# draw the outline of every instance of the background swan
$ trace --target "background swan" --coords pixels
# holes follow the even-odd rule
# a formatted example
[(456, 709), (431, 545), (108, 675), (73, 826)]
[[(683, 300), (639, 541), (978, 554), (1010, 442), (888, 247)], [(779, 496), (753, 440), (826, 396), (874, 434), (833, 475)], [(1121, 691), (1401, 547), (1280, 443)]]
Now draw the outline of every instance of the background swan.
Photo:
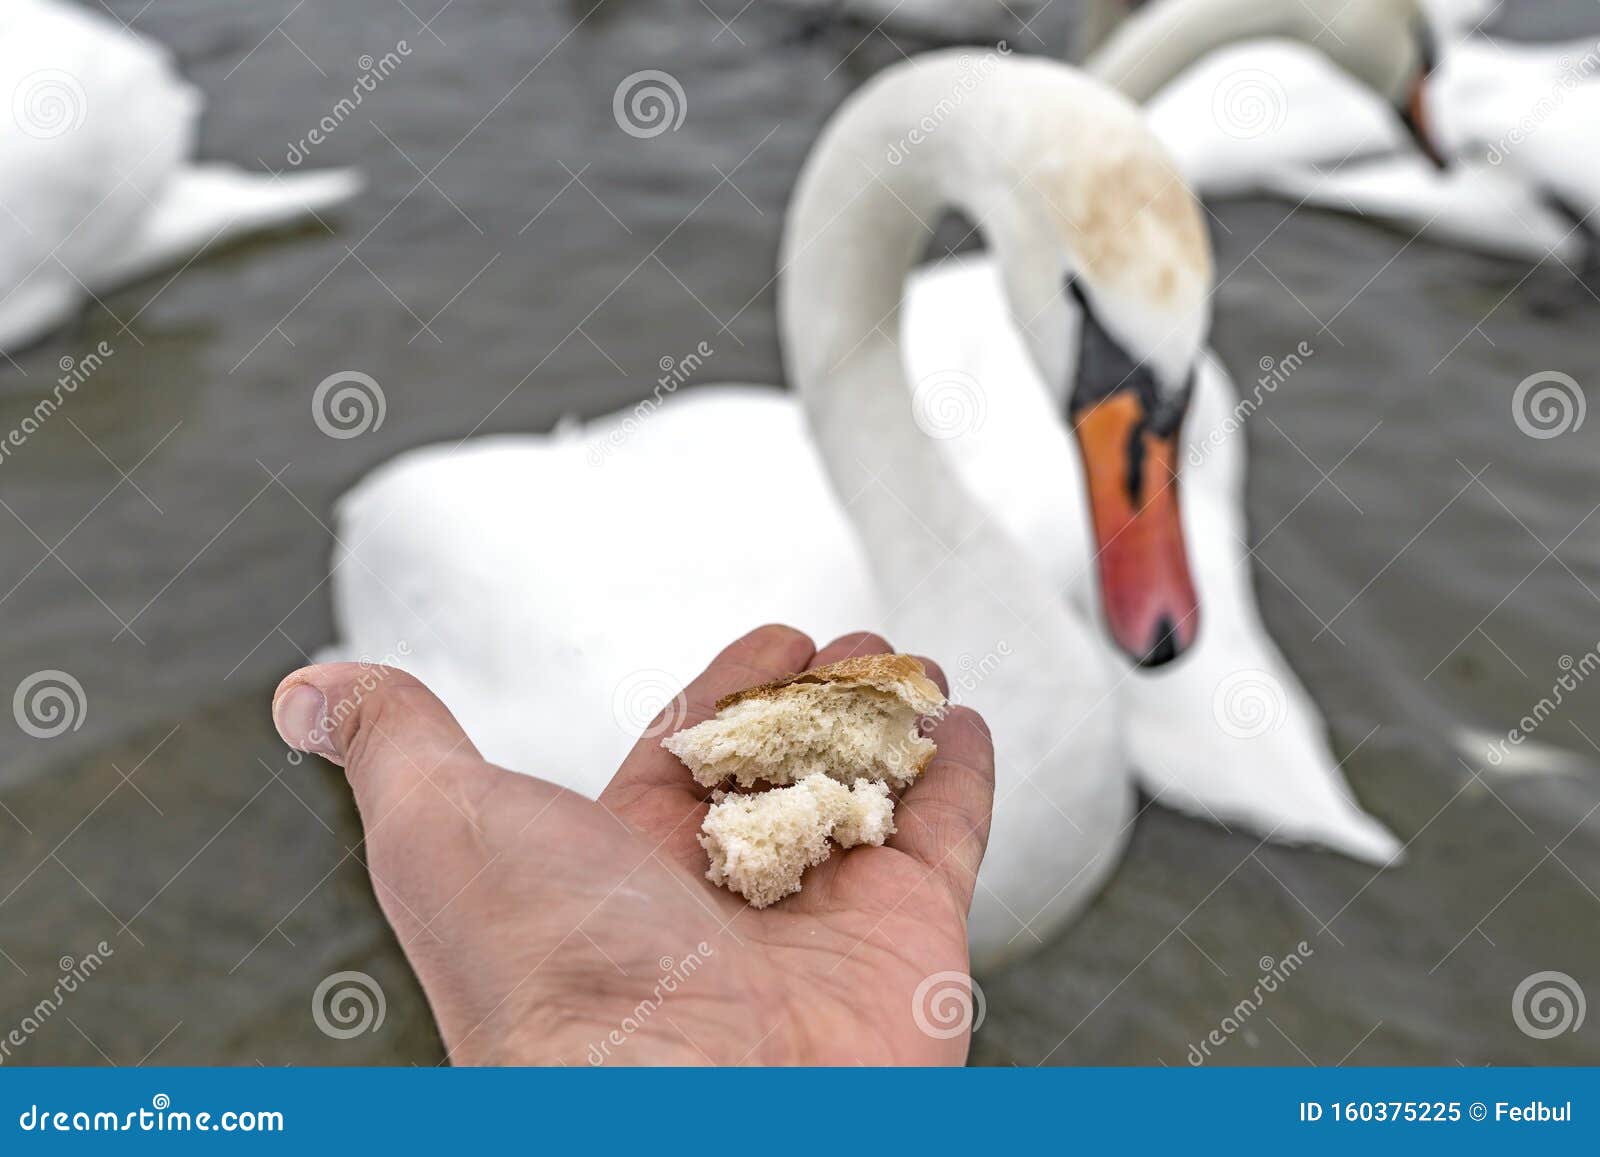
[[(1147, 103), (1151, 122), (1196, 190), (1206, 196), (1266, 192), (1324, 209), (1361, 213), (1449, 243), (1507, 256), (1581, 261), (1595, 227), (1573, 228), (1600, 205), (1600, 154), (1591, 131), (1600, 116), (1600, 42), (1524, 46), (1473, 35), (1492, 7), (1481, 0), (1170, 0), (1154, 0), (1120, 25), (1089, 61), (1091, 71)], [(1128, 7), (1111, 0), (1099, 8)]]
[[(888, 71), (847, 103), (812, 152), (790, 213), (781, 296), (787, 366), (801, 397), (755, 388), (703, 388), (548, 437), (499, 438), (411, 452), (375, 473), (342, 501), (333, 586), (342, 653), (400, 662), (429, 682), (452, 707), (488, 757), (594, 794), (638, 731), (725, 638), (765, 619), (789, 620), (821, 639), (862, 625), (886, 631), (896, 644), (941, 657), (963, 699), (990, 715), (1003, 767), (993, 843), (973, 919), (974, 942), (988, 959), (1028, 943), (1075, 912), (1109, 871), (1125, 838), (1132, 794), (1117, 718), (1132, 680), (1093, 619), (1097, 596), (1084, 483), (1059, 408), (1097, 380), (1078, 372), (1082, 325), (1060, 285), (1075, 270), (1095, 311), (1096, 342), (1122, 332), (1160, 397), (1176, 398), (1197, 364), (1206, 321), (1210, 261), (1196, 209), (1130, 106), (1059, 64), (1003, 59), (944, 125), (893, 166), (883, 160), (912, 123), (971, 75), (970, 57), (946, 52)], [(930, 226), (953, 203), (988, 225), (1017, 314), (1034, 320), (1028, 378), (955, 391), (907, 378), (895, 324), (905, 274)], [(1270, 769), (1256, 820), (1280, 838), (1321, 840), (1379, 860), (1394, 850), (1393, 838), (1354, 806), (1336, 770), (1323, 764)], [(1052, 432), (1020, 446), (989, 442), (1020, 467), (1005, 498), (944, 447), (981, 409), (1000, 431), (1023, 419)], [(1196, 545), (1202, 591), (1225, 592), (1231, 543)], [(1149, 185), (1155, 206), (1129, 219), (1088, 223), (1132, 183)], [(986, 178), (1002, 165), (1027, 166), (1052, 197)], [(1207, 726), (1183, 741), (1201, 751), (1220, 733), (1206, 687)], [(1183, 511), (1190, 533), (1221, 534), (1226, 521)], [(1229, 456), (1205, 464), (1224, 491), (1237, 486)], [(1149, 590), (1179, 600), (1183, 576), (1156, 576)], [(1247, 772), (1217, 792), (1233, 807)], [(1191, 805), (1209, 804), (1204, 779), (1189, 785)], [(1122, 402), (1122, 372), (1097, 384)], [(1084, 258), (1064, 239), (1076, 222)], [(1127, 478), (1115, 461), (1097, 477)]]
[(0, 351), (17, 349), (69, 318), (83, 301), (242, 234), (288, 223), (337, 204), (359, 191), (359, 177), (348, 170), (274, 177), (249, 175), (229, 165), (193, 163), (201, 95), (177, 74), (169, 53), (82, 6), (51, 0), (8, 0), (0, 15), (0, 206)]
[(1323, 208), (1357, 211), (1388, 220), (1410, 232), (1488, 252), (1541, 260), (1551, 255), (1571, 264), (1594, 256), (1595, 237), (1600, 236), (1600, 147), (1594, 128), (1600, 121), (1600, 37), (1558, 44), (1526, 45), (1474, 36), (1448, 45), (1427, 86), (1434, 136), (1452, 164), (1444, 173), (1402, 157), (1330, 173), (1285, 172), (1270, 182), (1277, 191)]

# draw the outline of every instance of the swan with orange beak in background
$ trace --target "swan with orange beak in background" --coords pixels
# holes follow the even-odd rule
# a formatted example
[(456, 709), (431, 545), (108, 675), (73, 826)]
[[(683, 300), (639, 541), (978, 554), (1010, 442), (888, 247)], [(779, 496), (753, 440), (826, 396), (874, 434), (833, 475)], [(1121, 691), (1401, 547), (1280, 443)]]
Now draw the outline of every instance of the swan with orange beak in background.
[[(969, 927), (975, 958), (987, 964), (1031, 949), (1080, 910), (1114, 868), (1133, 824), (1135, 795), (1122, 715), (1127, 663), (1176, 658), (1197, 624), (1168, 441), (1205, 346), (1213, 268), (1201, 210), (1132, 104), (1065, 65), (971, 50), (918, 56), (877, 76), (842, 104), (812, 150), (790, 203), (778, 276), (783, 355), (792, 392), (745, 386), (699, 387), (553, 435), (487, 438), (411, 452), (368, 478), (339, 505), (341, 556), (331, 576), (343, 655), (395, 653), (450, 706), (485, 757), (594, 796), (658, 711), (721, 644), (766, 620), (792, 623), (820, 641), (863, 627), (946, 665), (954, 699), (983, 711), (998, 751), (993, 828)], [(980, 224), (1003, 271), (1010, 314), (1028, 342), (1027, 373), (981, 382), (909, 375), (897, 324), (908, 276), (942, 214), (955, 207)], [(1393, 853), (1394, 838), (1353, 803), (1335, 766), (1267, 767), (1230, 753), (1205, 767), (1256, 771), (1242, 815), (1274, 838), (1325, 843), (1374, 860)], [(963, 431), (1006, 430), (1023, 416), (998, 465), (1013, 468), (999, 492), (959, 459)], [(1098, 555), (1106, 623), (1073, 596)], [(1188, 749), (1210, 754), (1220, 731), (1208, 721), (1189, 734)], [(1086, 500), (1085, 479), (1107, 481), (1098, 504)], [(1208, 808), (1205, 782), (1191, 785), (1200, 815)]]

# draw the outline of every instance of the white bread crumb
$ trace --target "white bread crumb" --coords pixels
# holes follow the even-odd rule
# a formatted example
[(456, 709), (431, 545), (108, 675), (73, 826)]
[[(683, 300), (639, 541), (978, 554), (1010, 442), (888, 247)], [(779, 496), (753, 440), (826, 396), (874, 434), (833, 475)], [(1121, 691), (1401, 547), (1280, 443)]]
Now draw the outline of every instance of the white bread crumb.
[(746, 788), (760, 782), (781, 785), (798, 783), (820, 773), (846, 784), (863, 777), (904, 788), (927, 766), (936, 751), (933, 743), (918, 730), (919, 717), (942, 708), (945, 700), (914, 657), (899, 655), (875, 655), (846, 660), (729, 696), (719, 702), (717, 717), (663, 739), (662, 744), (687, 765), (698, 783), (710, 787), (731, 780)]
[(850, 788), (820, 772), (790, 786), (752, 794), (716, 793), (698, 839), (711, 860), (707, 878), (742, 895), (754, 908), (763, 908), (800, 890), (804, 870), (828, 859), (831, 838), (846, 848), (862, 844), (880, 846), (895, 830), (888, 786), (881, 782), (858, 778)]

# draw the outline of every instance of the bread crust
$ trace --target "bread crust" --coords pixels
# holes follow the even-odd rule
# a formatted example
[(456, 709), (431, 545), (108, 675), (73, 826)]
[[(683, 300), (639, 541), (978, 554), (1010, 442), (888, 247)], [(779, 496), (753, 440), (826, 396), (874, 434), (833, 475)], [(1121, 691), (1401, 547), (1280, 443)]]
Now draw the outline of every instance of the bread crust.
[(719, 712), (744, 701), (779, 698), (788, 687), (807, 684), (832, 684), (846, 686), (865, 686), (900, 698), (921, 715), (933, 712), (944, 705), (945, 700), (937, 685), (929, 679), (921, 662), (913, 656), (902, 654), (876, 654), (850, 658), (739, 691), (723, 697), (714, 705)]

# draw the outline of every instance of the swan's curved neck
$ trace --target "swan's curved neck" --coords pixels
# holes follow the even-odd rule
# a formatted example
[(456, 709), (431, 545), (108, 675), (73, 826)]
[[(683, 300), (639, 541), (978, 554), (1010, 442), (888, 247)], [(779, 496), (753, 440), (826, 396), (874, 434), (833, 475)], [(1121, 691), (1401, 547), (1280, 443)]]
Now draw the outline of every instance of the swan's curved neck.
[(1211, 52), (1238, 41), (1270, 37), (1302, 38), (1309, 15), (1296, 4), (1267, 3), (1262, 0), (1156, 0), (1127, 18), (1085, 62), (1087, 72), (1137, 102), (1144, 103), (1185, 70)]
[[(923, 608), (948, 619), (953, 605), (966, 605), (961, 625), (943, 624), (972, 636), (968, 644), (995, 646), (999, 632), (1020, 630), (1016, 617), (1060, 615), (1060, 604), (957, 478), (934, 438), (978, 418), (987, 403), (978, 384), (954, 375), (939, 398), (915, 403), (908, 388), (898, 339), (904, 282), (946, 208), (959, 208), (981, 223), (992, 244), (1016, 232), (1014, 205), (978, 178), (982, 163), (964, 148), (986, 117), (983, 61), (950, 55), (940, 65), (898, 69), (857, 96), (824, 133), (801, 176), (786, 227), (780, 295), (786, 369), (806, 408), (815, 438), (840, 501), (856, 526), (890, 610), (899, 624)], [(987, 584), (998, 598), (980, 597)]]

